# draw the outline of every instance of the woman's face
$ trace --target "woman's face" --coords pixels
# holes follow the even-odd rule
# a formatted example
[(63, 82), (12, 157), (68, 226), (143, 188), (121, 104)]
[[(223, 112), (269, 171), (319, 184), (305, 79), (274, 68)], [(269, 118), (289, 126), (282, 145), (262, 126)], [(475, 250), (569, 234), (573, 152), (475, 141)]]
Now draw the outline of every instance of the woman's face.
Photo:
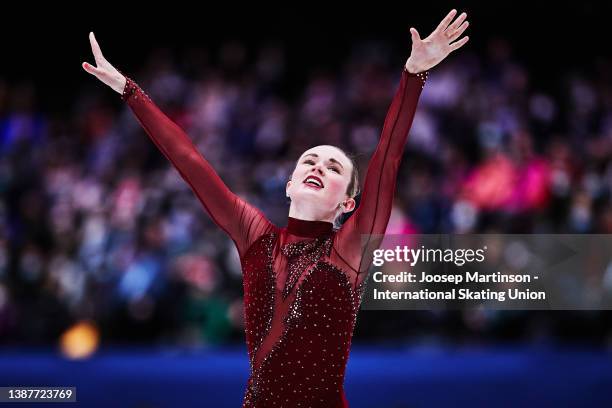
[(303, 153), (297, 163), (286, 189), (287, 195), (302, 211), (305, 207), (323, 219), (338, 212), (338, 205), (348, 201), (348, 208), (342, 208), (342, 213), (354, 209), (354, 200), (348, 198), (346, 192), (351, 179), (353, 168), (352, 162), (340, 149), (329, 145), (321, 145), (312, 148)]

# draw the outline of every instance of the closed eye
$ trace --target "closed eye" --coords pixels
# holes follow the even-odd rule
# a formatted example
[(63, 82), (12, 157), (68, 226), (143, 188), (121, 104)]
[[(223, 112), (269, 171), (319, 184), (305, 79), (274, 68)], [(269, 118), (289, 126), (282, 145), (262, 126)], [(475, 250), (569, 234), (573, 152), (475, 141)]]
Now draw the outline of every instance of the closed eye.
[[(337, 173), (337, 174), (341, 174), (340, 170), (338, 167), (334, 166), (329, 166), (328, 169), (333, 171)], [(310, 159), (307, 159), (302, 163), (310, 165), (314, 165), (315, 163), (314, 161)]]

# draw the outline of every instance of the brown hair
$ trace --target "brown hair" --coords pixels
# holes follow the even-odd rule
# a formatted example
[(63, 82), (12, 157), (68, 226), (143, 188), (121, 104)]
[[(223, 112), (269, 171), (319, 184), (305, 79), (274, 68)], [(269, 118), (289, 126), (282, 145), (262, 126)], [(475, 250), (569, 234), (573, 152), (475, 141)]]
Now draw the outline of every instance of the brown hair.
[(343, 149), (337, 148), (352, 162), (352, 170), (350, 182), (349, 182), (346, 193), (349, 197), (354, 198), (359, 194), (359, 174), (357, 164), (355, 158), (357, 157), (347, 154)]
[[(355, 199), (360, 192), (359, 185), (359, 174), (356, 159), (357, 156), (349, 155), (343, 149), (337, 148), (352, 162), (352, 169), (351, 178), (347, 188), (346, 193), (349, 197)], [(345, 213), (341, 213), (334, 221), (334, 227), (338, 229), (346, 222), (355, 211), (359, 202), (359, 198), (357, 198), (356, 203), (356, 207), (351, 212)]]

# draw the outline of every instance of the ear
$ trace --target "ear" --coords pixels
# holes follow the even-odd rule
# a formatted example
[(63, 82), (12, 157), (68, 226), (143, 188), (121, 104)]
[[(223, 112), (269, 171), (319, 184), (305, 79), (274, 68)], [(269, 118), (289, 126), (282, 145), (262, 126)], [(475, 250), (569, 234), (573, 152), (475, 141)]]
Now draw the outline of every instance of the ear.
[(289, 180), (286, 185), (286, 197), (289, 197), (288, 191), (291, 185), (291, 180)]
[(356, 201), (352, 198), (348, 198), (342, 202), (344, 205), (342, 207), (343, 213), (347, 213), (352, 211), (354, 210), (356, 205)]

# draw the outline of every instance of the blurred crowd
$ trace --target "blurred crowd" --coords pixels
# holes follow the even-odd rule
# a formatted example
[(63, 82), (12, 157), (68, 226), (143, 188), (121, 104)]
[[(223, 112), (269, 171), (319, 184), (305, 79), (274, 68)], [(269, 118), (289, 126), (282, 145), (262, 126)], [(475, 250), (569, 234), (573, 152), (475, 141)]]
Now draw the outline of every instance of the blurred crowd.
[[(82, 86), (74, 91), (74, 102), (62, 112), (50, 114), (38, 99), (45, 89), (28, 82), (12, 83), (0, 79), (0, 345), (54, 344), (73, 325), (86, 320), (96, 327), (102, 342), (162, 344), (192, 347), (243, 342), (242, 280), (238, 256), (231, 240), (212, 222), (187, 184), (148, 138), (118, 94), (83, 72)], [(484, 50), (456, 53), (431, 71), (419, 103), (399, 174), (394, 208), (388, 233), (612, 233), (612, 86), (609, 60), (580, 73), (551, 65), (545, 81), (530, 72), (547, 61), (518, 61), (508, 41), (495, 39)], [(134, 72), (127, 72), (175, 122), (182, 127), (232, 190), (258, 207), (278, 226), (286, 225), (288, 207), (284, 186), (301, 152), (317, 144), (334, 144), (355, 155), (363, 179), (368, 160), (375, 147), (407, 53), (379, 42), (358, 43), (343, 62), (333, 67), (307, 69), (303, 78), (292, 77), (290, 61), (282, 45), (268, 44), (253, 50), (238, 42), (227, 42), (214, 58), (204, 58), (196, 48), (178, 54), (159, 48)], [(354, 341), (503, 341), (543, 339), (612, 343), (612, 320), (607, 312), (471, 312), (361, 311)], [(110, 61), (122, 71), (121, 61)]]

